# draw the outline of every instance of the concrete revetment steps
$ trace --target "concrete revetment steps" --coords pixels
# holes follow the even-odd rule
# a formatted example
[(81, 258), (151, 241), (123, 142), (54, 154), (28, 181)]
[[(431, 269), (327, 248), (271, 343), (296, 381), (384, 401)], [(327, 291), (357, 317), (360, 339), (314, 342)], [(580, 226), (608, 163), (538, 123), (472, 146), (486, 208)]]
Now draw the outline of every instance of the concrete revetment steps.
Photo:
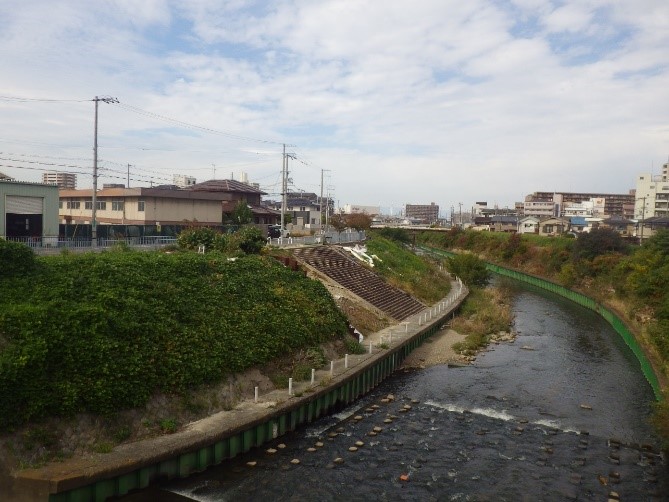
[(423, 310), (425, 306), (414, 298), (400, 290), (387, 284), (377, 275), (346, 255), (338, 248), (328, 246), (294, 249), (293, 253), (296, 258), (342, 286), (369, 303), (393, 319), (401, 321)]

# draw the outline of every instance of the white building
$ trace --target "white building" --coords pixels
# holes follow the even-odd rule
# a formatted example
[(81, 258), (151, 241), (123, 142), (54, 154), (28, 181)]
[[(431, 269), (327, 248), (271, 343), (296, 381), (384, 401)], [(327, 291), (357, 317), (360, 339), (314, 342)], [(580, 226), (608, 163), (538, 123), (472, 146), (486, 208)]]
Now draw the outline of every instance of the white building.
[(636, 188), (636, 197), (634, 211), (634, 218), (638, 220), (653, 217), (665, 217), (669, 216), (669, 163), (665, 163), (662, 168), (662, 175), (643, 174), (637, 177)]
[(343, 208), (343, 214), (366, 214), (370, 216), (375, 216), (380, 214), (380, 206), (372, 206), (358, 205), (346, 204)]
[(173, 184), (181, 188), (187, 188), (196, 184), (196, 178), (191, 176), (175, 174), (173, 176)]

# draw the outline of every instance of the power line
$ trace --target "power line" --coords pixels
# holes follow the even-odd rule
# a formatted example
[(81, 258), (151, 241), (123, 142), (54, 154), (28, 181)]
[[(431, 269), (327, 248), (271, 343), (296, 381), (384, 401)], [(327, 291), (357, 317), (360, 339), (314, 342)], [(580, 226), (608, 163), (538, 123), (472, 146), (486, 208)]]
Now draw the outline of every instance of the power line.
[(113, 103), (118, 107), (137, 114), (148, 117), (176, 124), (186, 128), (198, 130), (209, 133), (220, 135), (234, 139), (256, 142), (267, 144), (283, 145), (283, 143), (275, 141), (243, 136), (206, 127), (193, 124), (187, 122), (144, 110), (133, 106), (122, 103)]
[(58, 99), (36, 98), (24, 97), (14, 96), (10, 96), (0, 95), (0, 101), (26, 102), (41, 102), (56, 103), (79, 102), (85, 102), (92, 101), (89, 99), (82, 100), (68, 99)]

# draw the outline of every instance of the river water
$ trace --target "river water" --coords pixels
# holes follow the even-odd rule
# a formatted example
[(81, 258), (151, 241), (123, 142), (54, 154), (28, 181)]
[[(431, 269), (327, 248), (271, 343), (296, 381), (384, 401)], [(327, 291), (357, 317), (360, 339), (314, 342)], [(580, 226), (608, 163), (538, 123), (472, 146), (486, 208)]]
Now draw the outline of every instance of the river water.
[[(325, 418), (201, 474), (173, 482), (127, 500), (193, 500), (205, 502), (251, 500), (432, 500), (477, 501), (604, 500), (617, 496), (624, 501), (669, 500), (669, 474), (648, 421), (654, 397), (633, 356), (610, 326), (594, 313), (551, 294), (519, 285), (513, 292), (516, 342), (496, 345), (480, 355), (472, 366), (461, 368), (439, 366), (396, 374), (360, 401), (335, 416)], [(354, 452), (348, 450), (358, 441), (365, 443)], [(382, 399), (392, 393), (395, 399), (385, 404)], [(383, 430), (374, 436), (368, 435), (376, 426)], [(270, 446), (278, 451), (272, 454), (265, 452)]]

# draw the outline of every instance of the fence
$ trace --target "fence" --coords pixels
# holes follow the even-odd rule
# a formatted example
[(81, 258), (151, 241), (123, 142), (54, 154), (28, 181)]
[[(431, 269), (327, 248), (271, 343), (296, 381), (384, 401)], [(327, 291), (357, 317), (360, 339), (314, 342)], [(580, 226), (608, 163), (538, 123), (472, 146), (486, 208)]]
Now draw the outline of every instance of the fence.
[(154, 236), (145, 236), (143, 237), (134, 237), (114, 239), (108, 239), (98, 238), (95, 247), (91, 239), (48, 237), (7, 237), (7, 241), (18, 242), (24, 244), (31, 248), (36, 254), (44, 254), (57, 253), (65, 249), (77, 251), (78, 250), (107, 249), (119, 245), (125, 245), (138, 248), (160, 248), (169, 245), (176, 244), (176, 237)]
[(350, 231), (341, 233), (331, 232), (325, 234), (309, 236), (297, 237), (267, 238), (268, 245), (283, 247), (303, 245), (334, 244), (343, 244), (360, 242), (365, 240), (366, 236), (365, 231)]
[[(47, 236), (43, 237), (5, 237), (10, 241), (22, 243), (30, 247), (36, 254), (50, 254), (57, 253), (64, 249), (78, 251), (98, 249), (108, 249), (114, 246), (123, 245), (135, 248), (154, 249), (176, 244), (176, 237), (170, 236), (150, 236), (115, 238), (98, 238), (95, 247), (91, 238), (64, 238), (56, 236)], [(332, 232), (321, 235), (298, 237), (267, 238), (268, 245), (279, 247), (286, 247), (304, 245), (331, 244), (344, 244), (365, 241), (366, 235), (364, 231), (351, 231), (342, 233)]]

